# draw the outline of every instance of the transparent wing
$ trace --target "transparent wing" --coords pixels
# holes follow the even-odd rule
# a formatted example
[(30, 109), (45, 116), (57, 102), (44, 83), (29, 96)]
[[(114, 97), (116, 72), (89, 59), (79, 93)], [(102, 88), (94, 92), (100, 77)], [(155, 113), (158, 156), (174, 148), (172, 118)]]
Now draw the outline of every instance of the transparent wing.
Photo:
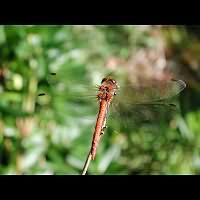
[(152, 103), (156, 101), (159, 101), (169, 99), (174, 97), (180, 93), (186, 86), (185, 82), (181, 80), (178, 80), (172, 79), (168, 81), (158, 82), (152, 82), (140, 84), (138, 87), (130, 85), (125, 87), (120, 87), (119, 91), (117, 93), (115, 100), (117, 102), (121, 102), (132, 104), (137, 104)]
[(68, 73), (68, 76), (64, 76), (66, 75), (60, 72), (60, 73), (51, 72), (46, 78), (46, 82), (43, 84), (43, 88), (41, 88), (38, 94), (39, 96), (43, 96), (47, 93), (44, 92), (45, 90), (51, 92), (51, 91), (57, 94), (57, 95), (66, 96), (73, 96), (77, 98), (88, 98), (96, 95), (98, 91), (97, 90), (97, 85), (93, 85), (87, 80), (82, 79), (78, 80), (70, 78)]
[(165, 82), (159, 83), (161, 84), (148, 83), (148, 85), (143, 85), (136, 87), (131, 86), (125, 87), (121, 87), (117, 93), (114, 97), (111, 106), (109, 120), (111, 124), (113, 121), (118, 122), (118, 126), (126, 128), (128, 127), (131, 128), (141, 125), (145, 123), (156, 123), (158, 124), (162, 122), (162, 120), (166, 121), (172, 117), (175, 113), (179, 111), (178, 105), (176, 102), (175, 98), (187, 85), (181, 80), (176, 80), (172, 79), (172, 80)]
[[(161, 121), (161, 119), (167, 120), (167, 116), (177, 110), (176, 105), (170, 100), (180, 93), (187, 85), (181, 80), (175, 80), (173, 79), (168, 81), (144, 84), (144, 83), (137, 87), (131, 85), (125, 86), (121, 86), (113, 100), (107, 119), (107, 125), (109, 126), (113, 119), (119, 125), (127, 127), (132, 127), (135, 125), (140, 125), (141, 123), (156, 122)], [(38, 100), (39, 104), (47, 104), (56, 112), (58, 116), (61, 115), (61, 118), (72, 117), (88, 120), (86, 119), (92, 120), (94, 124), (98, 113), (99, 105), (96, 96), (98, 92), (97, 86), (90, 83), (86, 80), (82, 80), (78, 81), (65, 78), (65, 73), (57, 74), (52, 72), (47, 78), (46, 84), (42, 87), (38, 93)]]
[(53, 72), (54, 73), (49, 74), (46, 79), (45, 83), (40, 84), (37, 96), (37, 100), (36, 104), (38, 109), (47, 109), (51, 110), (54, 115), (53, 117), (61, 119), (64, 123), (64, 119), (68, 118), (75, 119), (89, 120), (95, 121), (96, 114), (98, 111), (98, 102), (96, 96), (98, 91), (96, 85), (92, 85), (87, 82), (83, 85), (83, 80), (78, 81), (65, 78), (64, 74), (57, 73)]
[(178, 105), (174, 102), (173, 103), (160, 101), (160, 102), (155, 103), (133, 104), (114, 104), (116, 103), (111, 104), (111, 106), (109, 115), (108, 120), (108, 125), (114, 123), (116, 128), (117, 126), (119, 131), (122, 128), (130, 129), (140, 127), (141, 125), (150, 124), (156, 123), (158, 125), (164, 121), (167, 122), (175, 113), (179, 111)]

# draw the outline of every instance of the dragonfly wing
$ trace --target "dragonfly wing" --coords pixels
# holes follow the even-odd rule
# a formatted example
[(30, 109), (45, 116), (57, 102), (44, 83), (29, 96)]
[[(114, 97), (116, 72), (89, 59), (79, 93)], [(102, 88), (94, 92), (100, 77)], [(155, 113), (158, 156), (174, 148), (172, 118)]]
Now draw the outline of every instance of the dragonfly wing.
[(148, 85), (143, 85), (136, 87), (131, 86), (125, 87), (121, 87), (114, 98), (111, 106), (112, 110), (109, 117), (110, 121), (116, 122), (115, 126), (116, 125), (126, 128), (136, 127), (144, 124), (145, 123), (155, 123), (159, 124), (163, 120), (168, 120), (174, 113), (178, 111), (178, 106), (174, 103), (173, 98), (181, 92), (187, 85), (181, 80), (172, 80), (155, 84), (156, 83), (148, 83)]
[(131, 130), (132, 128), (136, 128), (146, 124), (154, 124), (158, 125), (164, 121), (166, 122), (167, 121), (171, 119), (175, 113), (179, 110), (177, 105), (175, 103), (163, 102), (161, 101), (156, 104), (156, 103), (133, 104), (119, 104), (113, 103), (111, 106), (110, 114), (109, 116), (108, 125), (114, 123), (118, 128), (118, 130), (123, 129), (127, 129)]
[(158, 82), (151, 82), (144, 84), (139, 85), (138, 87), (130, 85), (126, 87), (122, 87), (118, 92), (116, 96), (116, 101), (127, 103), (138, 104), (149, 103), (151, 102), (164, 100), (172, 98), (179, 94), (186, 86), (185, 82), (181, 80), (178, 80), (172, 79), (168, 81)]
[(98, 90), (98, 89), (97, 85), (93, 85), (88, 81), (84, 80), (84, 78), (79, 80), (73, 79), (68, 75), (72, 74), (68, 71), (62, 71), (58, 73), (53, 72), (48, 74), (45, 80), (40, 84), (39, 85), (39, 89), (38, 96), (42, 96), (50, 94), (57, 97), (60, 96), (65, 97), (69, 97), (72, 99), (87, 99), (96, 97)]
[(39, 89), (36, 103), (38, 108), (42, 108), (47, 107), (58, 116), (60, 115), (64, 119), (65, 117), (77, 119), (78, 118), (87, 119), (85, 118), (91, 119), (91, 117), (95, 118), (96, 113), (98, 109), (98, 102), (96, 96), (98, 91), (96, 86), (91, 85), (87, 84), (84, 85), (78, 82), (74, 82), (67, 79), (65, 80), (63, 74), (58, 74), (52, 73), (47, 76), (46, 82), (39, 85)]

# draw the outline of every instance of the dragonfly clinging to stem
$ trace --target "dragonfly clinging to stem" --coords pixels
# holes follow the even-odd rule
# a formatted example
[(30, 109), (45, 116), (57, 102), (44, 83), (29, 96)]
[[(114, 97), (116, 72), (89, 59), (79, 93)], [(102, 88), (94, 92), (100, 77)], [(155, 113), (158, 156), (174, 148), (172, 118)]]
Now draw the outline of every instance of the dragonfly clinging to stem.
[[(106, 77), (102, 79), (101, 84), (97, 88), (97, 92), (96, 96), (98, 100), (99, 104), (99, 109), (96, 121), (95, 129), (94, 129), (92, 142), (90, 150), (82, 174), (86, 173), (90, 160), (94, 160), (96, 155), (97, 148), (101, 137), (105, 131), (109, 109), (112, 102), (115, 101), (115, 105), (127, 105), (128, 111), (129, 113), (133, 109), (141, 106), (145, 106), (147, 108), (151, 106), (165, 106), (173, 108), (177, 105), (170, 103), (164, 101), (169, 99), (179, 94), (186, 86), (185, 82), (181, 80), (172, 79), (168, 81), (162, 82), (161, 84), (157, 84), (149, 85), (144, 87), (142, 86), (138, 87), (128, 86), (123, 88), (118, 84), (116, 80), (110, 77)], [(41, 93), (37, 96), (44, 96), (46, 93)], [(50, 76), (56, 76), (56, 73), (51, 73)]]

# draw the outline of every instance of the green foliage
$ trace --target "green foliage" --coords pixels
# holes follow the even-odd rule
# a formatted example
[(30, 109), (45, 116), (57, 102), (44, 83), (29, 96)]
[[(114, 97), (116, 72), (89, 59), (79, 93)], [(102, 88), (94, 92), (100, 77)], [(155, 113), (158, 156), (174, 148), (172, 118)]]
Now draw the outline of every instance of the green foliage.
[[(116, 58), (125, 61), (142, 49), (158, 49), (157, 37), (153, 37), (151, 33), (156, 27), (151, 28), (139, 26), (0, 26), (0, 110), (0, 174), (80, 174), (90, 147), (98, 106), (94, 96), (88, 99), (78, 97), (79, 93), (85, 92), (87, 88), (99, 83), (106, 74), (115, 73), (123, 83), (127, 78), (127, 72), (121, 61), (113, 68), (106, 67), (106, 62), (111, 58)], [(114, 119), (109, 121), (108, 127), (98, 147), (97, 156), (91, 163), (88, 174), (198, 174), (200, 170), (200, 153), (199, 149), (200, 141), (200, 112), (197, 100), (199, 96), (198, 92), (199, 82), (194, 75), (189, 75), (191, 82), (191, 93), (184, 92), (178, 101), (181, 111), (171, 116), (167, 114), (159, 123), (145, 123), (138, 126), (122, 126), (126, 119), (121, 116), (121, 121)], [(185, 48), (193, 48), (191, 41), (196, 43), (200, 41), (188, 33), (185, 27), (163, 27), (161, 36), (165, 38), (167, 48), (171, 48), (173, 55), (171, 59), (176, 63), (181, 63), (182, 53)], [(43, 92), (47, 94), (41, 98), (37, 95)], [(54, 77), (48, 75), (53, 72), (58, 74)], [(193, 94), (197, 98), (190, 98)]]

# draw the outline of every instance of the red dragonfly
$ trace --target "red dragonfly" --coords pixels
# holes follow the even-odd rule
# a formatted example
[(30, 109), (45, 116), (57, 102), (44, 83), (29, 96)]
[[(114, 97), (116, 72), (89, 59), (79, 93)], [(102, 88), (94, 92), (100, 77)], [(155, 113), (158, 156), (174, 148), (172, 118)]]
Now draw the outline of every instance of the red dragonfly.
[(109, 77), (103, 78), (103, 79), (99, 88), (98, 87), (99, 93), (98, 92), (97, 97), (99, 101), (99, 112), (97, 118), (95, 129), (93, 136), (92, 144), (91, 149), (91, 155), (93, 160), (94, 160), (96, 153), (97, 146), (99, 142), (101, 134), (103, 134), (104, 130), (104, 129), (106, 126), (106, 119), (110, 104), (114, 96), (116, 95), (117, 89), (119, 89), (119, 87), (116, 81), (113, 79)]
[[(152, 118), (152, 113), (147, 111), (153, 108), (158, 110), (157, 115), (160, 111), (160, 107), (172, 109), (177, 105), (171, 103), (170, 98), (174, 97), (180, 93), (186, 86), (185, 81), (172, 79), (168, 81), (164, 81), (159, 83), (154, 84), (154, 83), (143, 86), (134, 87), (132, 85), (124, 87), (119, 86), (116, 80), (110, 77), (106, 77), (102, 79), (100, 86), (99, 84), (96, 89), (97, 94), (92, 96), (96, 96), (98, 100), (99, 104), (99, 110), (97, 118), (91, 146), (90, 155), (94, 161), (98, 145), (102, 134), (103, 134), (106, 127), (106, 121), (110, 107), (111, 103), (112, 103), (114, 109), (113, 116), (116, 117), (117, 113), (122, 114), (125, 118), (129, 120), (130, 116), (129, 117), (130, 112), (135, 117), (135, 121), (137, 121), (138, 113), (145, 122), (146, 118)], [(87, 96), (87, 92), (84, 87), (83, 92), (83, 96), (79, 89), (76, 94), (73, 88), (74, 95), (76, 100), (84, 98), (91, 99), (91, 96)], [(49, 77), (53, 77), (57, 76), (56, 73), (51, 73)], [(92, 89), (88, 88), (88, 94), (91, 94), (91, 90)], [(40, 93), (38, 96), (47, 95), (44, 93)], [(115, 112), (115, 110), (120, 110), (120, 112)], [(63, 86), (61, 83), (61, 88)], [(132, 124), (132, 118), (131, 121)]]

